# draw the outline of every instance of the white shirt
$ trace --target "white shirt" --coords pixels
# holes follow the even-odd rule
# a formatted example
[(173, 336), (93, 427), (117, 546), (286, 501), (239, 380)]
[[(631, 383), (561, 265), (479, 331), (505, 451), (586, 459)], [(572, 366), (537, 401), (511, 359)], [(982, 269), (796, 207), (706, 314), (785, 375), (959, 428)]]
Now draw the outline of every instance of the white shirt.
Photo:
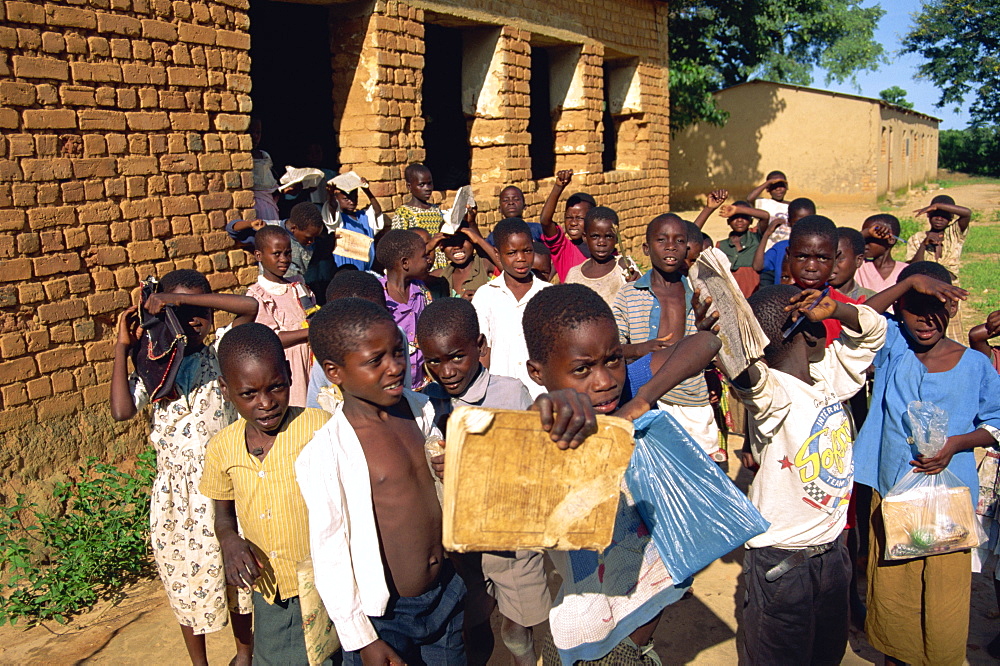
[(489, 369), (491, 374), (511, 377), (521, 380), (527, 388), (533, 400), (546, 390), (529, 377), (527, 366), (528, 355), (522, 325), (522, 318), (525, 306), (539, 291), (552, 285), (534, 276), (529, 291), (518, 301), (506, 284), (503, 273), (477, 290), (471, 301), (477, 312), (480, 329), (491, 349)]
[[(332, 621), (345, 651), (359, 650), (379, 638), (368, 616), (383, 616), (389, 599), (389, 591), (383, 567), (366, 458), (358, 437), (343, 412), (343, 403), (338, 403), (329, 421), (316, 433), (297, 458), (295, 468), (298, 483), (309, 512), (309, 540), (317, 590)], [(424, 436), (441, 435), (433, 424), (434, 410), (426, 396), (404, 389), (404, 396)]]
[(751, 548), (772, 546), (785, 549), (796, 549), (829, 543), (840, 535), (846, 524), (848, 506), (854, 478), (853, 453), (854, 434), (852, 424), (841, 404), (862, 387), (876, 352), (884, 343), (887, 326), (885, 318), (866, 306), (858, 305), (862, 333), (854, 332), (844, 325), (841, 337), (829, 345), (821, 362), (809, 364), (812, 386), (780, 371), (768, 368), (763, 362), (755, 363), (761, 375), (757, 384), (748, 390), (736, 389), (749, 412), (748, 436), (754, 458), (760, 466), (748, 493), (749, 498), (771, 525), (767, 531), (746, 543)]
[(765, 251), (770, 249), (776, 243), (789, 238), (791, 227), (787, 224), (789, 203), (785, 201), (779, 201), (769, 198), (759, 198), (754, 203), (754, 207), (768, 212), (770, 216), (769, 222), (779, 219), (782, 223), (774, 230), (767, 240)]

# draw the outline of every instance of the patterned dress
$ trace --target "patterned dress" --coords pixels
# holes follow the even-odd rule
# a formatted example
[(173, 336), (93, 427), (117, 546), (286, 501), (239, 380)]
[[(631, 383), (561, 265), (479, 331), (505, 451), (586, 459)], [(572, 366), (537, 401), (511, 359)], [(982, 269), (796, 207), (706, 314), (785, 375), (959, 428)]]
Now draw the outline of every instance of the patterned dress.
[[(391, 229), (409, 229), (418, 227), (427, 231), (432, 236), (440, 232), (444, 219), (443, 212), (439, 206), (432, 204), (426, 209), (418, 208), (405, 204), (397, 208), (391, 222)], [(448, 264), (442, 250), (438, 249), (435, 254), (435, 261), (432, 270), (442, 269)]]
[[(228, 624), (229, 612), (250, 613), (252, 606), (249, 594), (231, 587), (227, 590), (220, 546), (214, 533), (214, 502), (197, 491), (203, 469), (206, 446), (213, 436), (238, 418), (235, 409), (222, 396), (218, 381), (221, 374), (215, 347), (207, 346), (183, 360), (175, 382), (182, 397), (172, 401), (162, 400), (151, 407), (150, 439), (157, 453), (157, 473), (152, 490), (150, 518), (154, 561), (179, 625), (193, 627), (195, 635), (219, 630)], [(148, 403), (148, 395), (141, 381), (133, 374), (129, 383), (136, 406), (141, 411)], [(221, 339), (221, 330), (215, 337)]]

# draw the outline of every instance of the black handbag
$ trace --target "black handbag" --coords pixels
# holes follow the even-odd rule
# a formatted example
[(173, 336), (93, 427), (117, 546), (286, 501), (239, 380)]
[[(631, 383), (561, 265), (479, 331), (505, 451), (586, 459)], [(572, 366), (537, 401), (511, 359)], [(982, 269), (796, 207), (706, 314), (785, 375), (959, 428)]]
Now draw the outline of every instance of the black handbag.
[(139, 314), (142, 333), (138, 344), (133, 353), (132, 358), (136, 373), (145, 387), (151, 404), (165, 399), (172, 400), (178, 397), (175, 385), (175, 380), (184, 356), (187, 338), (172, 306), (165, 306), (159, 314), (153, 316), (144, 308), (149, 296), (158, 291), (159, 284), (155, 277), (150, 277), (141, 282)]

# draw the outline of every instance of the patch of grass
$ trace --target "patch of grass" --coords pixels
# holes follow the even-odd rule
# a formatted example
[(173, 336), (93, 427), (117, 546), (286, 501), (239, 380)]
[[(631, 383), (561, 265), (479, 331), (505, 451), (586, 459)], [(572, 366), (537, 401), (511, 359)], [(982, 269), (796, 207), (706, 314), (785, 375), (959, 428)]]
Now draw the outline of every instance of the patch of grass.
[(903, 217), (899, 219), (900, 223), (901, 233), (900, 235), (903, 240), (907, 239), (919, 231), (925, 230), (926, 226), (926, 222), (912, 217)]
[(981, 315), (980, 323), (993, 311), (1000, 309), (1000, 290), (997, 279), (997, 262), (995, 258), (985, 258), (980, 260), (966, 261), (961, 269), (961, 286), (969, 291), (969, 305)]
[[(966, 242), (963, 247), (963, 254), (1000, 254), (1000, 226), (992, 225), (981, 225), (970, 227), (968, 236)], [(1000, 275), (1000, 270), (994, 261), (994, 282)]]
[(936, 182), (940, 188), (945, 189), (961, 186), (981, 184), (1000, 184), (1000, 178), (981, 176), (972, 177), (952, 180), (948, 179), (940, 179)]

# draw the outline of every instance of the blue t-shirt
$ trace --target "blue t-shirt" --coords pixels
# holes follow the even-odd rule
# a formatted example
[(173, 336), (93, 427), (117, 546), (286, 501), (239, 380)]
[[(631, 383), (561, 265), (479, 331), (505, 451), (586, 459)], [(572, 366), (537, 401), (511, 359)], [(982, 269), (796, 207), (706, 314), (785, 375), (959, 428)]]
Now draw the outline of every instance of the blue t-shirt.
[[(533, 241), (541, 241), (542, 238), (543, 228), (540, 223), (526, 222), (531, 234)], [(492, 231), (486, 239), (489, 244), (494, 245), (493, 236)]]
[[(876, 489), (883, 496), (904, 476), (913, 469), (909, 463), (917, 457), (917, 448), (907, 442), (912, 433), (907, 410), (909, 403), (917, 400), (930, 402), (945, 410), (949, 415), (947, 436), (969, 433), (981, 425), (1000, 427), (1000, 377), (987, 357), (968, 348), (954, 367), (946, 372), (931, 373), (908, 346), (906, 328), (895, 319), (889, 319), (885, 344), (874, 359), (875, 379), (870, 409), (866, 420), (855, 442), (854, 459), (856, 481)], [(973, 504), (977, 504), (979, 486), (974, 453), (969, 449), (954, 455), (947, 467), (971, 490)]]
[(764, 263), (762, 271), (771, 271), (774, 277), (774, 284), (779, 284), (781, 276), (781, 268), (789, 242), (788, 240), (782, 240), (774, 244), (770, 249), (765, 252), (764, 259)]

